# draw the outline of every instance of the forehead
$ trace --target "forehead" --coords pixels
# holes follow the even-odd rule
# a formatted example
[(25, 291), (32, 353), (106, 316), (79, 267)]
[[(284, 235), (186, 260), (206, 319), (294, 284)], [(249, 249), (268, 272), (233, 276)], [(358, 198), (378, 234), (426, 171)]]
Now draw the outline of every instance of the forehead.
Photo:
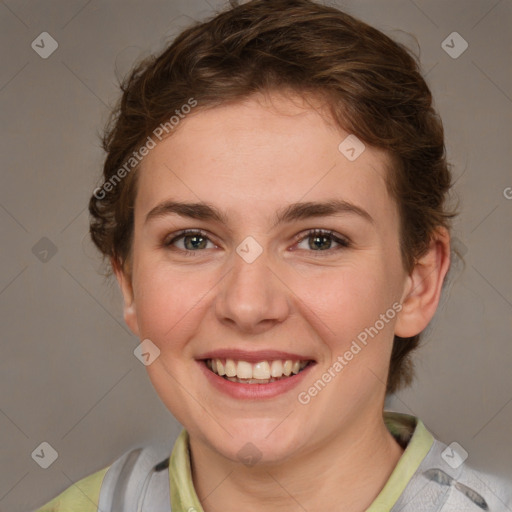
[[(219, 204), (222, 208), (236, 210), (243, 204), (251, 209), (251, 214), (256, 215), (255, 206), (274, 205), (339, 197), (368, 205), (377, 216), (380, 208), (391, 208), (385, 181), (390, 161), (385, 151), (366, 146), (356, 159), (350, 160), (343, 150), (353, 139), (351, 134), (341, 129), (317, 106), (298, 97), (291, 98), (275, 95), (271, 97), (254, 96), (245, 101), (197, 111), (185, 117), (172, 135), (156, 145), (145, 158), (140, 169), (136, 207), (139, 212), (145, 213), (160, 201), (178, 198)], [(356, 146), (356, 152), (360, 151), (363, 146)]]

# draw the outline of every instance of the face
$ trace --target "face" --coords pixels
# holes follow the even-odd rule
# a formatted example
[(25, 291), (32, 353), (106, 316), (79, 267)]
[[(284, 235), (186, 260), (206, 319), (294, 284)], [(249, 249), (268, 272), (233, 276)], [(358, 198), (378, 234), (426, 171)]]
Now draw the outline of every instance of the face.
[[(410, 288), (411, 280), (402, 266), (399, 247), (399, 218), (396, 204), (388, 194), (385, 183), (388, 161), (385, 153), (369, 146), (352, 162), (337, 148), (348, 135), (307, 104), (273, 95), (272, 104), (257, 96), (238, 104), (197, 112), (183, 120), (177, 131), (150, 151), (140, 170), (136, 200), (131, 276), (119, 275), (125, 297), (125, 320), (141, 340), (149, 339), (161, 353), (146, 369), (160, 398), (191, 435), (211, 451), (233, 460), (238, 460), (250, 441), (264, 460), (277, 461), (304, 454), (337, 437), (381, 417), (390, 354), (401, 302)], [(211, 359), (217, 372), (237, 373), (231, 381), (212, 372)], [(202, 207), (178, 208), (175, 203), (202, 203)], [(254, 378), (268, 383), (235, 380)]]

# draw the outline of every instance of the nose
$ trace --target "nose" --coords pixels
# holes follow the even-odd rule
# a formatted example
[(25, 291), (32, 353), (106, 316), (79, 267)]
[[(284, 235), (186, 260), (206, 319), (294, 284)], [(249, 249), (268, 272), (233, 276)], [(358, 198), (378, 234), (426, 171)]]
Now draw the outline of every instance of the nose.
[(237, 253), (233, 254), (231, 265), (231, 269), (226, 277), (219, 284), (220, 288), (215, 301), (215, 312), (219, 321), (231, 328), (236, 328), (241, 332), (257, 334), (263, 332), (284, 321), (290, 313), (290, 296), (291, 292), (276, 268), (272, 268), (272, 263), (264, 250), (254, 261), (246, 260)]

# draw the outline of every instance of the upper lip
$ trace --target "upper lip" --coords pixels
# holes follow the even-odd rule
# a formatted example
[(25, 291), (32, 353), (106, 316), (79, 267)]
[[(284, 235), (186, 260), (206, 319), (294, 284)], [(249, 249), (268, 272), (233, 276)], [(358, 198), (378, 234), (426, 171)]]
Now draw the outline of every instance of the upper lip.
[(272, 350), (248, 351), (237, 349), (219, 349), (201, 354), (196, 359), (200, 360), (213, 359), (229, 359), (245, 361), (252, 363), (273, 360), (314, 361), (314, 358), (288, 352)]

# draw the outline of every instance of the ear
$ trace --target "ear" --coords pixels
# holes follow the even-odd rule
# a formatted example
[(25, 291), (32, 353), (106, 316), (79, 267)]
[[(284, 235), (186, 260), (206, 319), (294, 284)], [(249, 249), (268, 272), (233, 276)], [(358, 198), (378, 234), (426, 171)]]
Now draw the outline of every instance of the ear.
[(400, 337), (408, 338), (416, 335), (425, 329), (433, 317), (439, 304), (443, 282), (450, 266), (450, 236), (447, 229), (440, 227), (434, 234), (425, 254), (419, 258), (410, 274), (407, 278), (402, 299), (402, 309), (399, 314), (395, 326), (395, 334)]
[(123, 296), (124, 304), (123, 310), (125, 322), (133, 333), (139, 338), (139, 330), (134, 297), (131, 274), (123, 266), (119, 261), (112, 258), (111, 261), (112, 267), (115, 274)]

